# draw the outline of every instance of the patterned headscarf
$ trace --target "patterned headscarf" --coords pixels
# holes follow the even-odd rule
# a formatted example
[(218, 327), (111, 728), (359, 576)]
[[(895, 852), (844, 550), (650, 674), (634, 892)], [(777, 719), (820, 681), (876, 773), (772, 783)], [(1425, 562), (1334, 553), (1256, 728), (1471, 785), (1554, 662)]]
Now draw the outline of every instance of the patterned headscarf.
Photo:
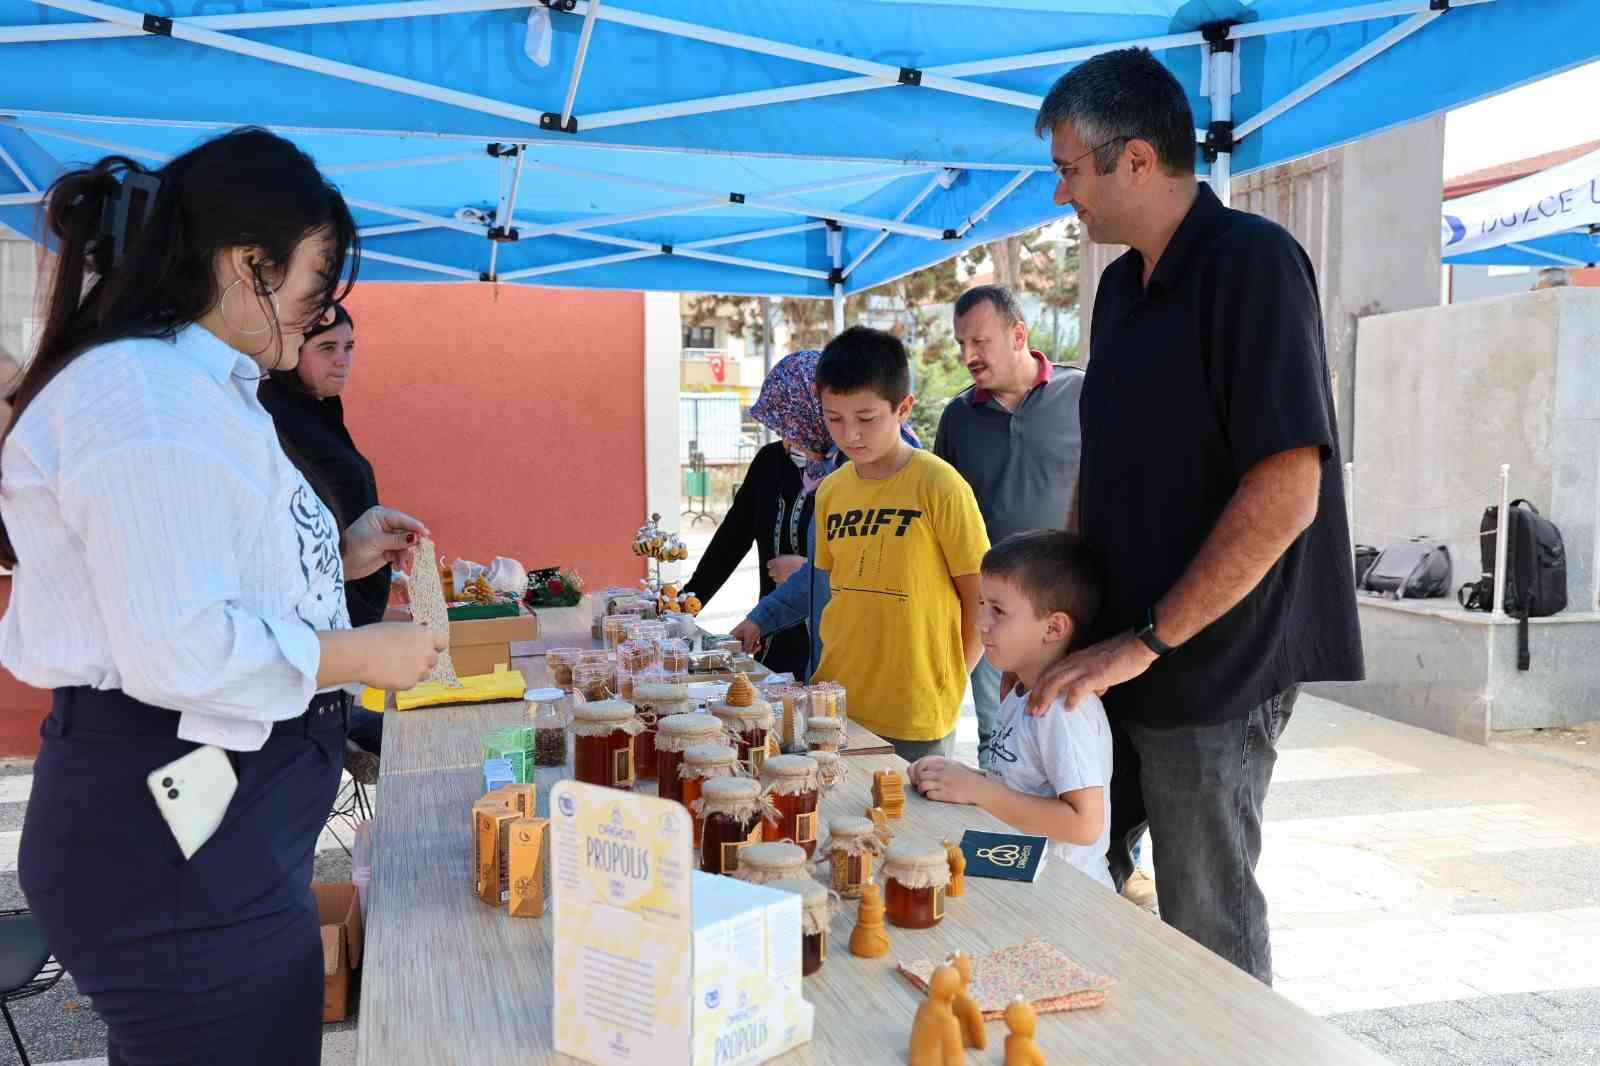
[[(810, 494), (821, 481), (839, 465), (839, 454), (828, 431), (814, 383), (820, 351), (802, 350), (790, 354), (775, 364), (767, 376), (757, 400), (750, 409), (752, 417), (778, 435), (800, 444), (811, 452), (825, 458), (810, 460), (803, 472), (803, 494)], [(920, 439), (909, 425), (901, 424), (901, 437), (914, 447), (921, 448)]]
[(802, 350), (790, 354), (775, 364), (767, 375), (758, 398), (750, 409), (752, 417), (778, 435), (801, 445), (814, 454), (826, 457), (808, 462), (803, 474), (803, 492), (810, 493), (833, 468), (829, 456), (833, 446), (814, 387), (815, 370), (821, 353), (815, 350)]

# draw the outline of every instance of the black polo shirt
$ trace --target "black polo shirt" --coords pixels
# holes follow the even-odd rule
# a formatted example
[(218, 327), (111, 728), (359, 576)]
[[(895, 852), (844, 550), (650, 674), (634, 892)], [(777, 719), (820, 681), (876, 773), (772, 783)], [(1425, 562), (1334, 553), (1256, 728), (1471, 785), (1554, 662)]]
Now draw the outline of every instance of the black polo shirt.
[(1216, 723), (1236, 716), (1301, 681), (1362, 679), (1363, 664), (1337, 434), (1316, 284), (1310, 261), (1290, 233), (1265, 218), (1225, 208), (1207, 185), (1203, 186), (1144, 287), (1142, 257), (1132, 249), (1106, 269), (1099, 285), (1092, 321), (1092, 353), (1082, 397), (1081, 529), (1106, 564), (1106, 598), (1096, 630), (1102, 638), (1137, 626), (1188, 568), (1248, 470), (1277, 453), (1316, 445), (1322, 456), (1319, 508), (1314, 521), (1243, 601), (1139, 678), (1109, 690), (1104, 701), (1111, 715), (1155, 726)]

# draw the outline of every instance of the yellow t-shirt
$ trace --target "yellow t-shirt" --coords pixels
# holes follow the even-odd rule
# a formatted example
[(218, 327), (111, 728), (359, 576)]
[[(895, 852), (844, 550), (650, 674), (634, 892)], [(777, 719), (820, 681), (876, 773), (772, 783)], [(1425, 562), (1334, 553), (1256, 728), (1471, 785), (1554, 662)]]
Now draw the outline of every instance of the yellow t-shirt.
[(952, 578), (977, 574), (990, 543), (971, 487), (950, 464), (920, 449), (900, 471), (885, 480), (864, 480), (850, 464), (833, 473), (818, 487), (815, 507), (817, 568), (829, 572), (831, 598), (821, 618), (822, 660), (814, 677), (845, 685), (849, 716), (880, 735), (901, 740), (936, 740), (954, 731), (967, 680), (961, 628), (961, 605)]

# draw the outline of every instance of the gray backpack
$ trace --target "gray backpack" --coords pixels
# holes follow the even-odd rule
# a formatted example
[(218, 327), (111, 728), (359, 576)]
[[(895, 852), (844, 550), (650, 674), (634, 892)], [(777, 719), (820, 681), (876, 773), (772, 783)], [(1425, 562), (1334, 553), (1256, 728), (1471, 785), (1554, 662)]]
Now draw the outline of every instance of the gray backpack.
[(1421, 536), (1405, 542), (1386, 547), (1363, 576), (1361, 587), (1364, 592), (1396, 598), (1431, 598), (1449, 595), (1452, 589), (1452, 567), (1448, 547), (1444, 543)]

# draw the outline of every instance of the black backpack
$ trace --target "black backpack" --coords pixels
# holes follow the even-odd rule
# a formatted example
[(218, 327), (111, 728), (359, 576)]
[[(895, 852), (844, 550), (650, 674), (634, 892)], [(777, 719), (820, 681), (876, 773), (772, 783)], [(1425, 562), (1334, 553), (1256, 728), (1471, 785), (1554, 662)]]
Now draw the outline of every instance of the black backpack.
[[(1503, 590), (1505, 612), (1520, 620), (1518, 638), (1518, 669), (1529, 670), (1528, 618), (1552, 616), (1567, 607), (1565, 544), (1557, 527), (1524, 498), (1511, 502), (1507, 518), (1506, 573)], [(1459, 589), (1457, 598), (1467, 610), (1492, 610), (1497, 541), (1498, 507), (1486, 508), (1480, 524), (1482, 578)]]
[(1361, 591), (1403, 599), (1447, 596), (1452, 583), (1452, 566), (1448, 547), (1441, 542), (1417, 536), (1408, 541), (1384, 548), (1363, 574), (1360, 585)]

